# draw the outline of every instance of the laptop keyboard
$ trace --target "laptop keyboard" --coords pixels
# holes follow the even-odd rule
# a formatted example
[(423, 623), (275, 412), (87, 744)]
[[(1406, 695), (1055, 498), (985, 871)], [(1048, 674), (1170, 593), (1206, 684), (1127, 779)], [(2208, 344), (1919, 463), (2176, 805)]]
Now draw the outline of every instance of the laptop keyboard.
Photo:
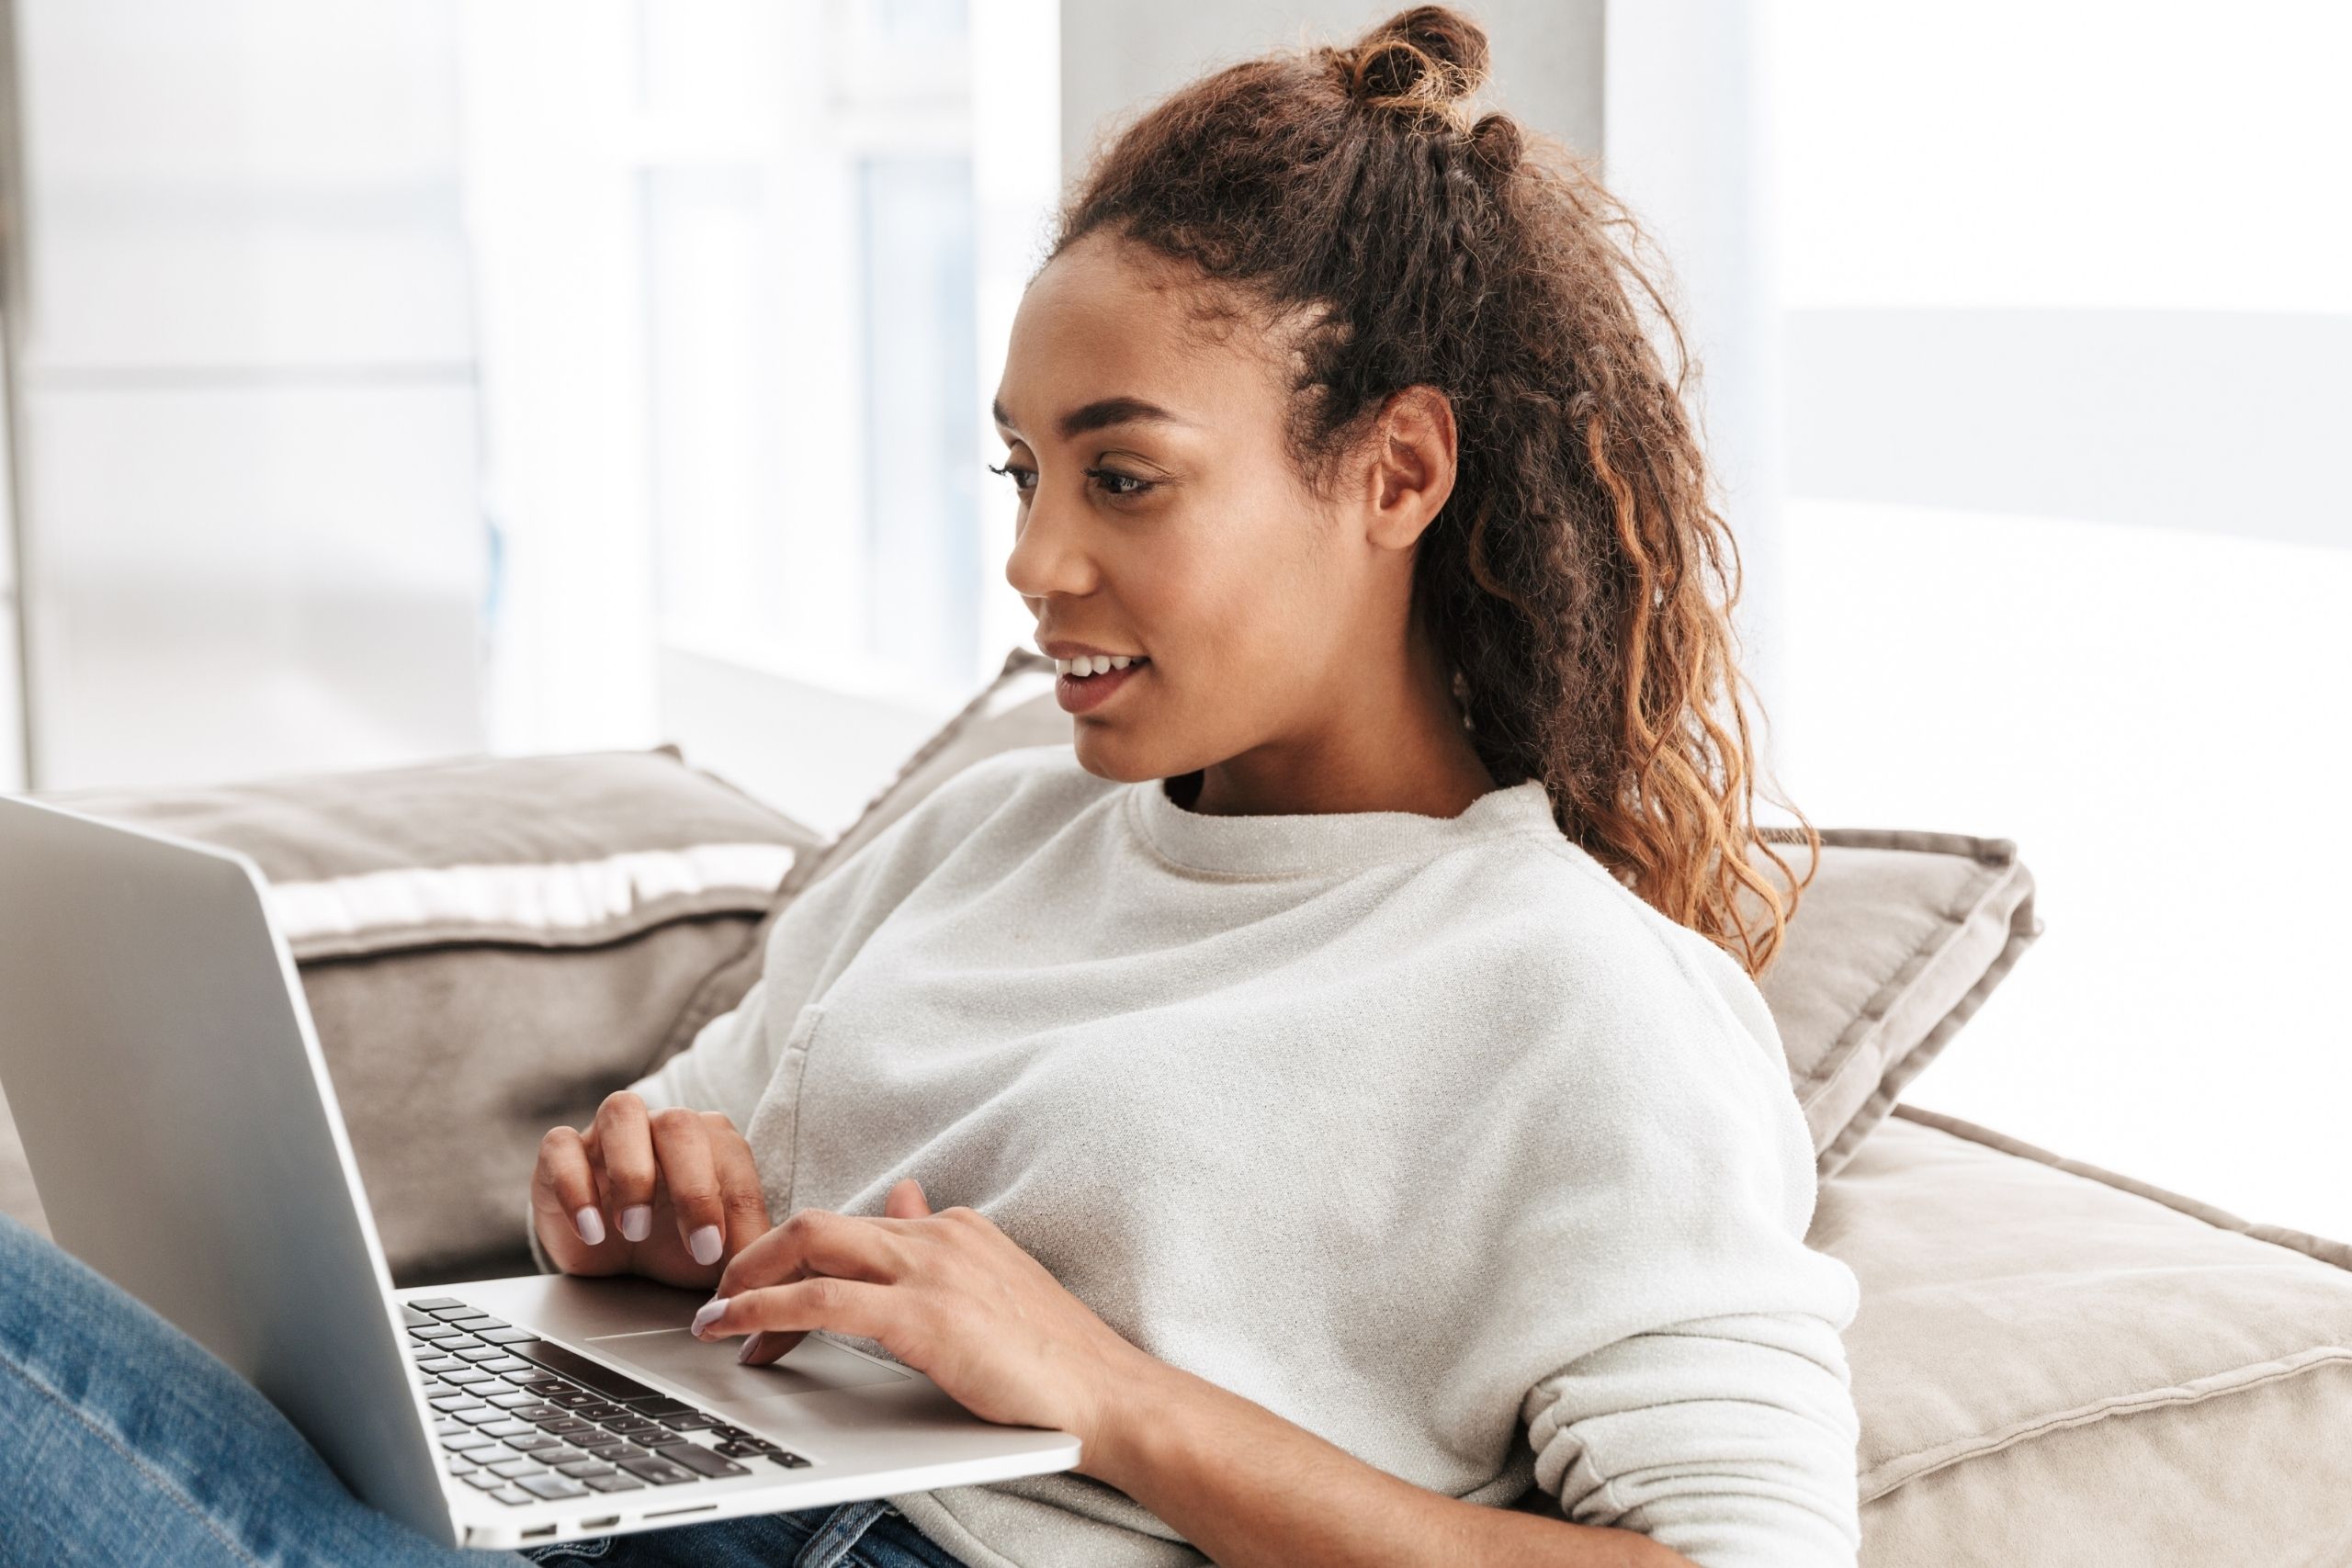
[(764, 1462), (793, 1470), (810, 1466), (811, 1461), (564, 1348), (492, 1317), (455, 1298), (436, 1297), (402, 1305), (412, 1357), (436, 1417), (433, 1434), (448, 1473), (510, 1506), (689, 1483), (701, 1479), (749, 1474)]

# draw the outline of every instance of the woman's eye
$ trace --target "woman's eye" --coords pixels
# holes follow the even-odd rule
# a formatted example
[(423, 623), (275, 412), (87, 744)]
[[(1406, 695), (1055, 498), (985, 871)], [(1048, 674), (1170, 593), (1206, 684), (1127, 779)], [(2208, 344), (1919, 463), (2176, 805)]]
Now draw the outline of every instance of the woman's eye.
[[(1106, 492), (1116, 498), (1126, 499), (1139, 496), (1157, 487), (1157, 481), (1149, 481), (1102, 468), (1091, 468), (1083, 470), (1086, 476), (1102, 483)], [(1037, 478), (1035, 470), (1009, 464), (1004, 466), (988, 465), (989, 472), (1012, 478), (1017, 493), (1025, 497), (1034, 491)]]
[[(1154, 487), (1155, 483), (1105, 468), (1094, 468), (1084, 470), (1089, 477), (1102, 481), (1108, 493), (1120, 498), (1131, 498), (1142, 495)], [(1114, 483), (1129, 485), (1135, 488), (1122, 490), (1112, 488)]]

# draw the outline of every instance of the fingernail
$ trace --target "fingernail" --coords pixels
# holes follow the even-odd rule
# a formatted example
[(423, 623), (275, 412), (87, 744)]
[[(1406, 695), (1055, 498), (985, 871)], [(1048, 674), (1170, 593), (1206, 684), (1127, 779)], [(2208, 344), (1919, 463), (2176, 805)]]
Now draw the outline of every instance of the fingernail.
[(618, 1223), (620, 1232), (624, 1238), (633, 1243), (644, 1241), (650, 1234), (650, 1209), (649, 1205), (634, 1205), (625, 1208), (620, 1213)]
[(691, 1324), (690, 1332), (699, 1337), (706, 1327), (724, 1312), (728, 1303), (728, 1298), (721, 1296), (714, 1298), (698, 1310)]
[(602, 1215), (594, 1205), (581, 1207), (572, 1216), (577, 1233), (584, 1243), (591, 1246), (602, 1245), (605, 1235)]
[(723, 1242), (720, 1229), (715, 1225), (707, 1225), (693, 1232), (688, 1238), (688, 1247), (691, 1255), (698, 1264), (707, 1265), (717, 1262), (722, 1250)]
[(760, 1349), (763, 1342), (764, 1335), (763, 1331), (748, 1337), (739, 1351), (737, 1358), (739, 1364), (748, 1363)]

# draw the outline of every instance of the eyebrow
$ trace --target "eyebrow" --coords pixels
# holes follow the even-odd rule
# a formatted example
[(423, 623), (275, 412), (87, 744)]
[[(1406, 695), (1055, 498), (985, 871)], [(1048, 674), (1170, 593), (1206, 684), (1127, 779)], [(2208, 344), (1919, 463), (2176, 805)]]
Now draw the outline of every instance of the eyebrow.
[[(1057, 423), (1057, 434), (1064, 439), (1116, 425), (1129, 423), (1170, 423), (1182, 425), (1190, 423), (1166, 409), (1139, 398), (1121, 395), (1097, 400), (1063, 414)], [(992, 400), (992, 414), (998, 425), (1017, 431), (1000, 400)]]

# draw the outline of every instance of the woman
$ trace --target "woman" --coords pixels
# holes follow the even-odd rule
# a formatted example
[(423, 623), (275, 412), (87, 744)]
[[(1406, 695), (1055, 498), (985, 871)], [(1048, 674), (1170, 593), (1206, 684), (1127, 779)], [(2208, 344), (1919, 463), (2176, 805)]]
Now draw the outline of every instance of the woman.
[[(1856, 1556), (1855, 1423), (1840, 1337), (1858, 1303), (1851, 1271), (1803, 1243), (1815, 1200), (1813, 1153), (1754, 975), (1770, 963), (1794, 897), (1750, 867), (1752, 773), (1718, 557), (1729, 541), (1708, 497), (1698, 442), (1638, 308), (1658, 302), (1616, 238), (1624, 217), (1563, 150), (1464, 107), (1487, 68), (1484, 34), (1447, 8), (1419, 6), (1354, 44), (1251, 60), (1190, 85), (1131, 126), (1081, 182), (1018, 312), (996, 411), (1020, 521), (1005, 575), (1035, 612), (1075, 742), (990, 757), (940, 788), (794, 903), (773, 929), (761, 981), (684, 1055), (542, 1145), (530, 1205), (542, 1267), (710, 1288), (693, 1329), (766, 1363), (819, 1326), (878, 1345), (985, 1417), (1080, 1434), (1078, 1472), (533, 1551), (619, 1563), (1521, 1564), (1836, 1565)], [(207, 1481), (159, 1422), (88, 1461), (134, 1496), (146, 1474), (195, 1554), (365, 1562), (456, 1562), (353, 1502), (242, 1384), (92, 1280), (57, 1280), (133, 1365), (170, 1354), (210, 1421), (251, 1434), (250, 1495)]]

